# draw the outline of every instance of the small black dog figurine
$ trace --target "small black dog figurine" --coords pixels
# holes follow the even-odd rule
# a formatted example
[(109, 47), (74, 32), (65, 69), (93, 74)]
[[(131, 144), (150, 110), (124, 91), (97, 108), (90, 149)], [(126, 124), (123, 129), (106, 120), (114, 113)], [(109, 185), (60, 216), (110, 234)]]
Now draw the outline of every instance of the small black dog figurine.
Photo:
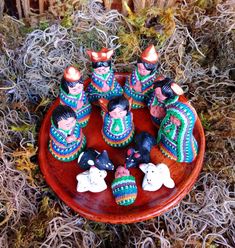
[(78, 163), (81, 168), (81, 169), (88, 170), (91, 166), (95, 166), (96, 167), (100, 170), (114, 170), (114, 166), (112, 162), (110, 160), (108, 154), (106, 150), (102, 151), (101, 153), (91, 148), (89, 148), (82, 153), (81, 153), (78, 159)]
[(152, 146), (156, 145), (156, 140), (152, 135), (147, 132), (142, 132), (135, 136), (135, 148), (129, 148), (127, 151), (127, 155), (125, 163), (126, 163), (126, 168), (136, 167), (137, 166), (142, 163), (149, 163), (150, 161), (150, 153)]

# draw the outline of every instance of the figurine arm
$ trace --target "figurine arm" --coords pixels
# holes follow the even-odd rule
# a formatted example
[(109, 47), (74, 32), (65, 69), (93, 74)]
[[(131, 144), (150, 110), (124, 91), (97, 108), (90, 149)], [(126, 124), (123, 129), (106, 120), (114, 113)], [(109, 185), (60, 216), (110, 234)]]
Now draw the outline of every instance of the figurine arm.
[(57, 144), (58, 146), (67, 147), (68, 145), (67, 140), (66, 142), (66, 137), (62, 135), (56, 130), (54, 129), (56, 128), (51, 128), (50, 135), (51, 140)]

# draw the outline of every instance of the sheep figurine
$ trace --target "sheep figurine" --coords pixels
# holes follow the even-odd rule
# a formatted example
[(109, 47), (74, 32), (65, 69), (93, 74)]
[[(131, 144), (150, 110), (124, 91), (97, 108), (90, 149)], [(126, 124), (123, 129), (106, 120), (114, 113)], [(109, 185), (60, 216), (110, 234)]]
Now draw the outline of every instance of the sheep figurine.
[(140, 164), (139, 167), (145, 174), (142, 184), (142, 186), (143, 190), (150, 191), (156, 191), (162, 187), (162, 185), (166, 186), (168, 188), (172, 188), (176, 185), (175, 184), (173, 180), (170, 176), (170, 172), (168, 167), (166, 164), (162, 163), (155, 165), (151, 163), (147, 163), (149, 164)]
[(87, 192), (85, 191), (95, 192), (93, 193), (104, 191), (107, 187), (107, 186), (104, 179), (107, 175), (107, 172), (104, 170), (100, 170), (96, 167), (95, 166), (91, 166), (90, 169), (77, 175), (76, 177), (77, 181), (77, 191), (80, 192)]

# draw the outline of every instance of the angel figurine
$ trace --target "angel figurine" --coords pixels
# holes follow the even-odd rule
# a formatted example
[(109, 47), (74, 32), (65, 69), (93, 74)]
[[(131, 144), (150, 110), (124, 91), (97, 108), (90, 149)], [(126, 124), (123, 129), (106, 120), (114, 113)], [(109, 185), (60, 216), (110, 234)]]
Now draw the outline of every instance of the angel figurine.
[(96, 52), (91, 50), (87, 50), (87, 53), (89, 57), (92, 62), (92, 68), (91, 83), (88, 85), (87, 92), (89, 100), (92, 103), (97, 103), (100, 98), (104, 98), (109, 100), (114, 97), (123, 95), (123, 90), (122, 88), (116, 80), (114, 74), (114, 72), (111, 65), (111, 57), (113, 54), (113, 50), (108, 50), (107, 48), (103, 48), (98, 52)]
[[(183, 91), (181, 87), (171, 80), (167, 80), (163, 85), (156, 88), (153, 103), (156, 99), (157, 102), (163, 102), (164, 104), (165, 115), (162, 119), (157, 116), (160, 121), (160, 126), (157, 138), (157, 142), (162, 153), (171, 159), (175, 160), (178, 162), (187, 162), (189, 163), (193, 161), (197, 155), (198, 151), (198, 145), (196, 140), (193, 134), (193, 129), (197, 118), (197, 114), (195, 110), (188, 101), (179, 100), (179, 95), (183, 95)], [(150, 110), (151, 115), (156, 116), (153, 111)]]
[(72, 108), (75, 112), (77, 117), (77, 121), (78, 121), (81, 127), (85, 127), (87, 124), (89, 120), (91, 111), (91, 105), (88, 100), (88, 99), (84, 90), (83, 81), (82, 77), (80, 73), (75, 67), (71, 66), (70, 66), (65, 69), (63, 77), (61, 81), (60, 90), (60, 102), (62, 105), (66, 105)]
[(132, 108), (136, 109), (145, 107), (146, 105), (146, 98), (149, 94), (153, 92), (153, 86), (154, 82), (160, 79), (162, 77), (160, 77), (157, 69), (158, 65), (159, 55), (156, 51), (154, 45), (151, 44), (143, 51), (140, 57), (137, 62), (137, 66), (132, 72), (130, 76), (131, 77), (128, 77), (124, 87), (124, 93), (125, 97), (134, 99), (133, 100), (132, 104)]
[(86, 143), (86, 139), (82, 132), (82, 130), (76, 118), (76, 114), (73, 109), (68, 106), (64, 105), (59, 105), (53, 110), (51, 120), (49, 147), (49, 150), (53, 156), (57, 159), (61, 161), (68, 162), (76, 159), (85, 147)]
[(108, 101), (104, 99), (100, 99), (100, 103), (102, 110), (103, 123), (102, 132), (103, 137), (106, 143), (113, 147), (123, 147), (127, 145), (132, 141), (134, 134), (135, 130), (133, 120), (133, 115), (131, 111), (130, 112), (131, 105), (127, 99), (123, 96), (119, 96), (112, 99)]

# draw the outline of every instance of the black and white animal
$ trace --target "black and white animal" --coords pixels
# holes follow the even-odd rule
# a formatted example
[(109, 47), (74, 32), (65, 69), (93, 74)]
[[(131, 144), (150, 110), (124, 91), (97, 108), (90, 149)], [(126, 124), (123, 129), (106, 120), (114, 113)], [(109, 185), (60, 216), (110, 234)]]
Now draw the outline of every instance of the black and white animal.
[(96, 150), (92, 149), (93, 148), (88, 148), (88, 149), (81, 153), (78, 158), (78, 163), (81, 168), (81, 169), (88, 170), (91, 166), (95, 166), (96, 167), (100, 170), (114, 170), (114, 166), (110, 159), (106, 150), (102, 151), (101, 153)]
[(151, 149), (155, 144), (156, 146), (156, 139), (152, 135), (147, 132), (142, 132), (135, 136), (135, 146), (134, 148), (130, 148), (127, 150), (127, 154), (125, 164), (126, 164), (126, 168), (137, 167), (139, 164), (144, 163), (149, 163), (150, 161), (150, 153)]

